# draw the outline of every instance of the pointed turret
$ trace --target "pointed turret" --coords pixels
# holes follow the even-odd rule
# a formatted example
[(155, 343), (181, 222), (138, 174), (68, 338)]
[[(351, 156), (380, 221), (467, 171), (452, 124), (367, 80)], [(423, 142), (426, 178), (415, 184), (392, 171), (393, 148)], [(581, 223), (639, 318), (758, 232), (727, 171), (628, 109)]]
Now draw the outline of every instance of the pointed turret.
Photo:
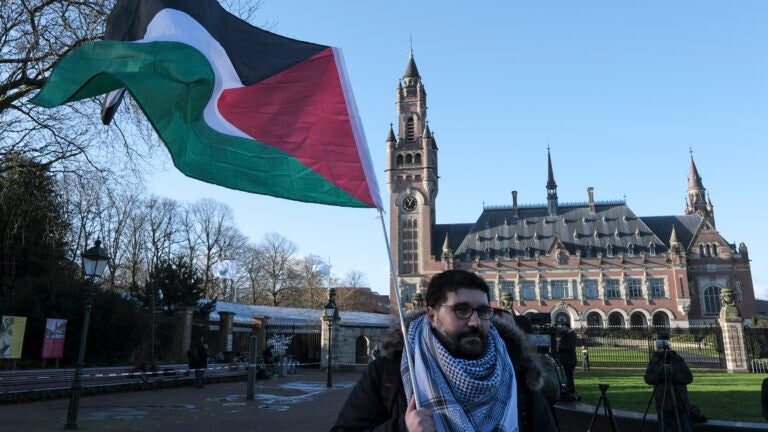
[(387, 143), (391, 144), (396, 142), (396, 138), (393, 130), (393, 126), (391, 122), (390, 125), (388, 136), (386, 142)]
[(554, 179), (554, 177), (551, 159), (550, 150), (548, 146), (547, 150), (548, 154), (548, 180), (546, 185), (547, 193), (547, 198), (548, 210), (549, 216), (556, 216), (558, 213), (558, 208), (557, 185)]
[(449, 245), (449, 238), (448, 233), (446, 233), (443, 244), (442, 249), (443, 253), (443, 257), (453, 257), (453, 252)]
[(672, 231), (671, 233), (669, 242), (670, 246), (670, 250), (675, 251), (680, 251), (681, 249), (681, 245), (677, 237), (676, 232), (674, 225), (673, 226)]

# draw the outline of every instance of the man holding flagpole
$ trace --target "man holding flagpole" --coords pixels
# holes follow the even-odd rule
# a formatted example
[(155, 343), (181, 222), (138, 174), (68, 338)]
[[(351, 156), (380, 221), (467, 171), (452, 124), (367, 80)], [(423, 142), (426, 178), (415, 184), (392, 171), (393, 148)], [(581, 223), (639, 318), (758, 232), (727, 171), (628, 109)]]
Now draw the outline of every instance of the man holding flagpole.
[[(385, 430), (390, 431), (557, 431), (546, 401), (541, 393), (542, 371), (525, 335), (508, 316), (495, 316), (489, 302), (489, 286), (476, 274), (461, 270), (448, 270), (431, 278), (425, 297), (426, 308), (409, 312), (406, 339), (398, 327), (383, 344), (384, 355), (371, 362), (344, 405), (332, 430), (341, 431)], [(411, 370), (403, 353), (404, 343), (408, 343), (413, 356)]]

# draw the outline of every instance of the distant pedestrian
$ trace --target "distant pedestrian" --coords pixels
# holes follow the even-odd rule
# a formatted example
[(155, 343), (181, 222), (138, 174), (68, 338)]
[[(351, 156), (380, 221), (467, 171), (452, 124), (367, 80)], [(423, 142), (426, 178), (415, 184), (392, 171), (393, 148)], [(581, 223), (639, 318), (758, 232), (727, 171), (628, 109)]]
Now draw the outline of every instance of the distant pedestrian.
[(191, 348), (187, 350), (186, 354), (188, 362), (188, 369), (185, 374), (185, 376), (189, 376), (191, 372), (197, 369), (197, 356), (195, 352)]
[(576, 350), (577, 342), (577, 337), (569, 322), (561, 322), (560, 339), (558, 346), (558, 360), (563, 369), (566, 380), (566, 393), (563, 397), (575, 399), (576, 397), (575, 385), (573, 376), (574, 370), (577, 364)]
[(204, 377), (208, 364), (208, 343), (201, 343), (197, 350), (197, 362), (195, 370), (195, 381), (198, 388), (203, 388), (204, 384)]
[(583, 371), (586, 372), (590, 370), (590, 366), (589, 353), (588, 349), (586, 345), (584, 345), (582, 349), (582, 363)]
[(274, 345), (268, 345), (262, 352), (262, 353), (267, 370), (272, 374), (276, 374), (277, 363), (278, 357), (273, 353)]

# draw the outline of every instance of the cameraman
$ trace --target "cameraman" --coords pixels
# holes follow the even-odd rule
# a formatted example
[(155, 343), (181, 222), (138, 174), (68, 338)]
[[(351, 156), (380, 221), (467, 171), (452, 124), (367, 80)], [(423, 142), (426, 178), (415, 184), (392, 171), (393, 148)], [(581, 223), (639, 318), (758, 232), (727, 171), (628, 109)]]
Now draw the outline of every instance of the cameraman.
[(682, 432), (693, 432), (688, 412), (688, 399), (687, 384), (692, 382), (693, 376), (685, 360), (678, 354), (670, 348), (669, 340), (663, 338), (656, 341), (656, 350), (652, 355), (646, 370), (644, 378), (646, 383), (654, 386), (658, 424), (658, 432), (668, 432), (672, 430), (672, 425), (676, 426), (675, 430)]

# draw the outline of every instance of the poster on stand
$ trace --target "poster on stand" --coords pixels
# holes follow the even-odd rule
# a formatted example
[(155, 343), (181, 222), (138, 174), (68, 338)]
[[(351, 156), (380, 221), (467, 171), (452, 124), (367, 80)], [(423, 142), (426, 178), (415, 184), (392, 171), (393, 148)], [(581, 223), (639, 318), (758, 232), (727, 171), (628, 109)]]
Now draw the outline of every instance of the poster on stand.
[(27, 317), (3, 316), (0, 325), (0, 359), (17, 359), (21, 358), (21, 354)]
[(62, 358), (63, 356), (67, 320), (61, 319), (48, 318), (46, 322), (45, 334), (43, 343), (42, 358)]

